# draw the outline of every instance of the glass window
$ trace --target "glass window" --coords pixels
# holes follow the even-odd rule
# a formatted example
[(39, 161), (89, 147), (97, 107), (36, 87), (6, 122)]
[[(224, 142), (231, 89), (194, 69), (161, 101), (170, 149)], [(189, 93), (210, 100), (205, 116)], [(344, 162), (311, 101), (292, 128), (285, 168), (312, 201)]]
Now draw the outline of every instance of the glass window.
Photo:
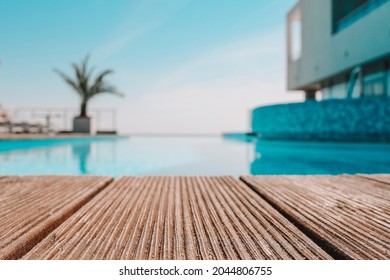
[(357, 99), (355, 98), (360, 98), (361, 96), (361, 79), (362, 79), (361, 75), (358, 76), (361, 76), (356, 79), (354, 87), (352, 93), (352, 98)]
[(336, 33), (341, 30), (347, 27), (379, 7), (390, 0), (332, 0), (332, 13), (333, 29), (333, 33)]
[(347, 90), (346, 85), (345, 83), (341, 83), (333, 86), (331, 92), (331, 97), (334, 99), (343, 99), (347, 97)]
[(332, 86), (327, 87), (322, 89), (322, 98), (323, 100), (330, 99), (343, 99), (347, 97), (346, 87), (346, 83), (341, 83), (343, 84), (339, 84)]
[(329, 87), (325, 87), (327, 88), (323, 88), (322, 91), (322, 99), (330, 99), (331, 97), (331, 88)]
[(302, 35), (301, 16), (301, 12), (299, 8), (297, 8), (290, 14), (289, 19), (289, 36), (290, 40), (289, 45), (289, 55), (290, 59), (294, 61), (299, 59), (301, 57), (302, 53)]
[(382, 73), (378, 73), (364, 77), (364, 96), (385, 96), (385, 72), (380, 72)]
[(316, 101), (320, 101), (323, 100), (323, 94), (322, 90), (317, 90), (315, 93), (315, 99)]

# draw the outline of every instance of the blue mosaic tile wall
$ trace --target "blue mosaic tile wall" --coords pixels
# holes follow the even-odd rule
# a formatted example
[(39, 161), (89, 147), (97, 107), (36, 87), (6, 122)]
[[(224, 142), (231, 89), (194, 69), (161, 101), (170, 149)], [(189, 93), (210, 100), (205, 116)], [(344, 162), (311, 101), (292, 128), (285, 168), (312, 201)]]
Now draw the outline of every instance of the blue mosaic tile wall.
[(335, 100), (327, 100), (319, 102), (314, 101), (266, 106), (254, 109), (252, 113), (252, 129), (254, 133), (261, 134), (262, 139), (277, 140), (320, 141), (331, 141), (390, 142), (390, 98), (376, 98), (349, 99)]

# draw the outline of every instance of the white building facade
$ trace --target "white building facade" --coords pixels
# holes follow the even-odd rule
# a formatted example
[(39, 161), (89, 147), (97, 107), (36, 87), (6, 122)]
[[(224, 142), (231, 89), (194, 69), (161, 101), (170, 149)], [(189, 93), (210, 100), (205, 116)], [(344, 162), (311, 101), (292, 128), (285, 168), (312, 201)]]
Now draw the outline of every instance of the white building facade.
[(300, 0), (289, 12), (287, 18), (287, 90), (305, 90), (306, 99), (344, 99), (351, 98), (355, 99), (369, 97), (390, 97), (390, 0)]

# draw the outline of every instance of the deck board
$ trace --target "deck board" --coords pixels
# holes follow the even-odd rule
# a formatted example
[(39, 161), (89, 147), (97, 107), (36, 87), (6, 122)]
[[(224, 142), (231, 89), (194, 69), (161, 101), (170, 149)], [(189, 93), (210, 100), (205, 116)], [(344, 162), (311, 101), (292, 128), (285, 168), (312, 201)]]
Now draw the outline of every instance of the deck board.
[(378, 174), (372, 175), (360, 174), (356, 176), (372, 180), (377, 181), (384, 183), (386, 183), (382, 186), (390, 189), (390, 175), (388, 174)]
[(99, 177), (89, 176), (85, 177), (67, 176), (26, 176), (22, 177), (14, 176), (5, 176), (0, 178), (0, 259), (16, 259), (22, 256), (83, 205), (113, 180), (111, 177)]
[(307, 259), (330, 259), (331, 257), (252, 190), (237, 179), (230, 177), (123, 177), (107, 187), (24, 256), (24, 259)]
[(390, 190), (387, 184), (379, 182), (389, 177), (385, 176), (371, 180), (356, 176), (347, 176), (243, 176), (241, 179), (253, 188), (263, 197), (287, 217), (311, 235), (320, 243), (344, 257), (354, 259), (390, 259)]

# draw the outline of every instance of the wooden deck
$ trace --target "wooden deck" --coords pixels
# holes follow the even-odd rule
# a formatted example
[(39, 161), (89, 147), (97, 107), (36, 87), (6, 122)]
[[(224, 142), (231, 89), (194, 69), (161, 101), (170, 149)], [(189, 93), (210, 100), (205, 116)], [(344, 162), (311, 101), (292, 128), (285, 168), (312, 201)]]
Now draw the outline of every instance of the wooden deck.
[(0, 178), (0, 259), (390, 259), (390, 175), (366, 175), (344, 176), (245, 176), (238, 178), (228, 176), (216, 177), (147, 177), (125, 177), (115, 180), (110, 177), (88, 176), (26, 176), (22, 177), (6, 176)]

